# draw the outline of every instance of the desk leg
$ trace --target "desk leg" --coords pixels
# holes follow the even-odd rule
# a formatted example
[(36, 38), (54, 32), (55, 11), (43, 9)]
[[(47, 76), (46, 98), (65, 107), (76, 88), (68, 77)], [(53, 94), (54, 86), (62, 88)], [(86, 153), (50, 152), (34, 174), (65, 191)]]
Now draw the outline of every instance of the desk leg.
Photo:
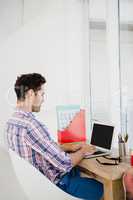
[(105, 180), (103, 181), (104, 183), (104, 200), (124, 200), (124, 191), (122, 183), (122, 181), (123, 180), (119, 179), (114, 181), (109, 180)]

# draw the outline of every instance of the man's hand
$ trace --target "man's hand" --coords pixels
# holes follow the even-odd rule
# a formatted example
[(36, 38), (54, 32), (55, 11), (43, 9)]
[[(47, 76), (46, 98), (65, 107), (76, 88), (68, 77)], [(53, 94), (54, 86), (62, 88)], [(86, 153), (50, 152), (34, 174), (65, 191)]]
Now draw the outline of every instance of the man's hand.
[(73, 166), (79, 165), (78, 164), (83, 158), (85, 158), (86, 153), (87, 154), (91, 154), (95, 152), (95, 147), (94, 146), (83, 143), (80, 144), (80, 149), (73, 153), (70, 153), (70, 155), (72, 162)]
[(89, 154), (91, 154), (95, 152), (95, 147), (92, 145), (87, 144), (83, 142), (79, 143), (67, 143), (63, 144), (60, 146), (62, 149), (63, 150), (66, 152), (75, 152), (79, 150), (81, 150), (84, 155)]
[(81, 149), (84, 155), (89, 154), (93, 154), (95, 151), (95, 146), (87, 144), (83, 143), (85, 144), (82, 144), (82, 148)]
[(95, 151), (95, 147), (92, 145), (87, 144), (83, 142), (79, 143), (67, 143), (60, 145), (61, 149), (66, 152), (70, 152), (70, 156), (72, 161), (73, 166), (75, 166), (86, 156), (84, 155), (93, 154)]

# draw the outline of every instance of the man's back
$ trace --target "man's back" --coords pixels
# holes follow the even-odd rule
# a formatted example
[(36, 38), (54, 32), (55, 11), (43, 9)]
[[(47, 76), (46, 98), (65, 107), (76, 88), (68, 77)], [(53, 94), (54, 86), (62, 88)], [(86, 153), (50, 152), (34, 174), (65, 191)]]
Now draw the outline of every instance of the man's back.
[(16, 110), (11, 119), (8, 120), (7, 125), (7, 137), (9, 148), (10, 148), (17, 153), (22, 157), (28, 161), (34, 166), (41, 172), (49, 178), (52, 182), (56, 183), (59, 181), (59, 177), (68, 171), (72, 169), (70, 157), (66, 155), (50, 137), (49, 133), (46, 127), (37, 120), (34, 115), (30, 112), (25, 112), (21, 110)]

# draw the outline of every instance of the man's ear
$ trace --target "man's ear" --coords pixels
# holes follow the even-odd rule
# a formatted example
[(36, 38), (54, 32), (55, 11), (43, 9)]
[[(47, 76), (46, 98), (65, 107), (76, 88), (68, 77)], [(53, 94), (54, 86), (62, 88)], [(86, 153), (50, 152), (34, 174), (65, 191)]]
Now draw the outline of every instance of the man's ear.
[(33, 89), (29, 89), (26, 93), (26, 95), (29, 99), (29, 97), (33, 97), (35, 94), (34, 95), (34, 90)]

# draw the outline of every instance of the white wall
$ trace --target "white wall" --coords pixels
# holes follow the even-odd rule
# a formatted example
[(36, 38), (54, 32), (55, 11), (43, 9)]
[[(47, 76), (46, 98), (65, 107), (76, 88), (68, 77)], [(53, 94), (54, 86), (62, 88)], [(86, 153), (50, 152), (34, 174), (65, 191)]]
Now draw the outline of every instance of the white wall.
[[(41, 120), (46, 122), (51, 130), (55, 135), (56, 127), (55, 105), (60, 104), (73, 103), (84, 104), (84, 99), (82, 93), (82, 71), (83, 63), (85, 63), (84, 49), (87, 44), (84, 38), (85, 34), (84, 29), (85, 24), (83, 22), (85, 7), (79, 2), (75, 1), (67, 2), (59, 0), (55, 2), (55, 1), (46, 0), (42, 10), (37, 18), (34, 16), (32, 20), (30, 19), (18, 30), (11, 34), (0, 49), (0, 53), (1, 57), (0, 62), (0, 70), (2, 77), (0, 81), (3, 86), (0, 89), (2, 95), (0, 103), (0, 107), (2, 115), (1, 124), (1, 129), (2, 131), (6, 120), (10, 115), (15, 104), (15, 96), (13, 93), (13, 85), (17, 75), (30, 72), (38, 72), (44, 74), (47, 80), (47, 95), (44, 108), (40, 114)], [(27, 7), (25, 19), (26, 20), (29, 8)], [(31, 12), (31, 19), (32, 17), (32, 10)]]
[(1, 0), (0, 3), (0, 45), (2, 45), (2, 44), (14, 31), (18, 30), (21, 26), (22, 21), (23, 7), (22, 0)]

